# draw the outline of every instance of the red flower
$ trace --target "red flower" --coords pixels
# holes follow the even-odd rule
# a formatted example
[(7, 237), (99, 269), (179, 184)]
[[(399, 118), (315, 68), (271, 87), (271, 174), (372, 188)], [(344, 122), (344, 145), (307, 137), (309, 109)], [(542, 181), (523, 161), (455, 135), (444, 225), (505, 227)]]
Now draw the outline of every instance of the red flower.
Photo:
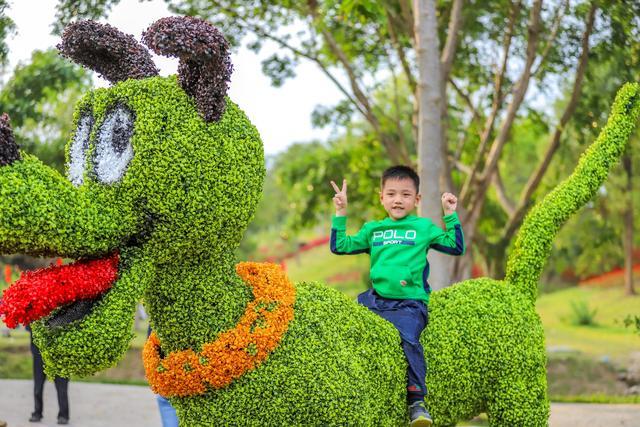
[(57, 308), (81, 299), (90, 299), (100, 295), (110, 288), (117, 278), (119, 254), (115, 253), (109, 257), (103, 259), (78, 261), (68, 265), (54, 266), (34, 271), (24, 272), (18, 280), (10, 287), (4, 291), (0, 305), (0, 315), (9, 328), (13, 328), (20, 324), (26, 325), (47, 315)]

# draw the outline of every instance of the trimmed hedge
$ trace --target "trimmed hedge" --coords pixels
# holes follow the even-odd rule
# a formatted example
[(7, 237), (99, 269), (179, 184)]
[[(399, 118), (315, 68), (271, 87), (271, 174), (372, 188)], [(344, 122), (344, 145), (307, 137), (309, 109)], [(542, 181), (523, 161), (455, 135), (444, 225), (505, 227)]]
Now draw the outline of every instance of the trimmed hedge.
[(337, 291), (320, 284), (298, 284), (294, 318), (280, 345), (258, 369), (249, 372), (225, 389), (209, 391), (206, 395), (171, 399), (172, 404), (176, 407), (181, 424), (190, 427), (220, 425), (290, 426), (309, 425), (341, 426), (398, 425), (405, 423), (406, 367), (398, 335), (393, 326)]
[[(185, 348), (213, 340), (218, 333), (232, 326), (252, 294), (235, 274), (233, 254), (257, 204), (265, 171), (260, 137), (244, 114), (230, 100), (220, 121), (207, 124), (200, 117), (191, 98), (180, 88), (175, 77), (155, 77), (142, 80), (128, 80), (108, 89), (97, 89), (87, 94), (78, 104), (75, 116), (76, 126), (83, 115), (89, 114), (94, 118), (90, 141), (85, 153), (85, 172), (82, 184), (75, 188), (67, 179), (34, 158), (23, 154), (23, 159), (0, 169), (0, 252), (7, 253), (53, 254), (73, 258), (102, 257), (116, 250), (120, 252), (120, 278), (95, 306), (91, 313), (80, 321), (56, 328), (45, 328), (46, 318), (34, 324), (34, 339), (42, 351), (49, 375), (88, 375), (115, 364), (127, 348), (136, 304), (143, 296), (165, 351)], [(114, 109), (122, 104), (131, 110), (135, 118), (134, 132), (130, 142), (135, 154), (119, 182), (108, 185), (100, 183), (95, 174), (94, 155), (101, 125)], [(194, 305), (193, 295), (203, 306), (200, 310)], [(67, 150), (67, 161), (72, 141), (72, 137)]]
[(457, 421), (471, 418), (483, 412), (487, 412), (491, 426), (546, 426), (549, 413), (546, 379), (546, 356), (543, 327), (532, 303), (516, 288), (506, 283), (486, 278), (463, 281), (451, 287), (433, 293), (430, 302), (430, 323), (421, 337), (427, 362), (427, 388), (429, 392), (425, 400), (437, 426), (455, 425)]

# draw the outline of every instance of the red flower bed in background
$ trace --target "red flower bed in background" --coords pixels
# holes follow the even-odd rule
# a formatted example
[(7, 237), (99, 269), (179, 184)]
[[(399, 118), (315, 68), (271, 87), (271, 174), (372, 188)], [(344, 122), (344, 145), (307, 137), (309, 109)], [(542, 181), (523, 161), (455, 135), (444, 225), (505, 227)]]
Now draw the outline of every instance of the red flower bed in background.
[[(624, 269), (622, 266), (621, 268), (617, 268), (609, 272), (595, 276), (592, 276), (583, 280), (578, 284), (581, 286), (619, 286), (624, 277)], [(634, 266), (632, 270), (634, 274), (640, 274), (640, 264)]]

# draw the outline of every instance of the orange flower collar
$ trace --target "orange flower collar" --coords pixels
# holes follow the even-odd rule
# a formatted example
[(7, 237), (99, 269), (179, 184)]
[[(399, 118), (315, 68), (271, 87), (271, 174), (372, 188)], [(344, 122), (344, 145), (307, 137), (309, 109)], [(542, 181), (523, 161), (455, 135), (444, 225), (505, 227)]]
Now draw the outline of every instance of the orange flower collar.
[(293, 317), (293, 307), (295, 300), (295, 288), (278, 265), (267, 263), (254, 263), (247, 262), (237, 264), (236, 271), (246, 284), (252, 288), (254, 300), (248, 303), (244, 313), (235, 327), (221, 334), (216, 341), (202, 345), (201, 353), (197, 353), (190, 349), (173, 352), (161, 359), (160, 352), (160, 341), (155, 333), (150, 334), (143, 351), (143, 358), (147, 379), (154, 392), (166, 397), (183, 397), (206, 393), (207, 387), (220, 388), (228, 386), (232, 381), (260, 365), (279, 344)]

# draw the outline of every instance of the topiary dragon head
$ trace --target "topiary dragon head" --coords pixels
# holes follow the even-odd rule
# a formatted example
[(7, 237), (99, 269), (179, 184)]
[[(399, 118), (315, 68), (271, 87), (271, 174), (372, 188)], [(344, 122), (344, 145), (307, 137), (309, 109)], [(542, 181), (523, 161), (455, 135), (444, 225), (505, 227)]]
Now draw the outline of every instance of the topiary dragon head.
[[(87, 375), (114, 364), (128, 347), (135, 306), (154, 281), (164, 282), (154, 274), (163, 266), (196, 263), (226, 262), (231, 259), (258, 202), (264, 174), (264, 161), (260, 135), (241, 110), (225, 96), (232, 68), (226, 41), (212, 25), (189, 16), (157, 20), (143, 35), (143, 42), (157, 53), (180, 58), (178, 76), (160, 77), (147, 49), (117, 29), (88, 20), (68, 25), (58, 48), (63, 55), (100, 73), (114, 85), (89, 91), (76, 105), (74, 118), (75, 130), (66, 147), (67, 174), (66, 178), (34, 157), (17, 151), (6, 115), (0, 123), (0, 252), (75, 258), (75, 263), (27, 274), (3, 295), (0, 311), (8, 325), (34, 322), (34, 336), (43, 353), (49, 374), (65, 375)], [(169, 290), (157, 287), (156, 293), (167, 296)], [(177, 300), (164, 298), (167, 305)]]

